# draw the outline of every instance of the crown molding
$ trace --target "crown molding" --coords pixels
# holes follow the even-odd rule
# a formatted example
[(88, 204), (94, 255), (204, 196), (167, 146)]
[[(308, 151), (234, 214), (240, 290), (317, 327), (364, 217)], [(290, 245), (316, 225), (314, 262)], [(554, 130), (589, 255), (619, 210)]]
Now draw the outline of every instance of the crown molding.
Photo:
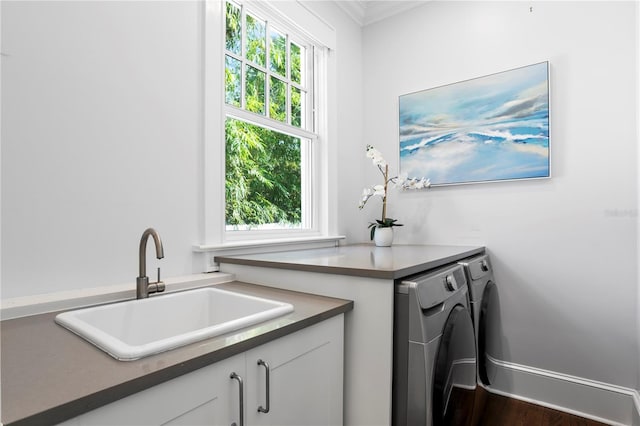
[(412, 1), (398, 0), (335, 0), (333, 1), (359, 25), (363, 27), (382, 20), (424, 4), (427, 0)]
[(359, 0), (346, 1), (344, 0), (335, 0), (334, 3), (339, 7), (349, 16), (360, 26), (363, 26), (365, 21), (365, 6), (363, 1)]

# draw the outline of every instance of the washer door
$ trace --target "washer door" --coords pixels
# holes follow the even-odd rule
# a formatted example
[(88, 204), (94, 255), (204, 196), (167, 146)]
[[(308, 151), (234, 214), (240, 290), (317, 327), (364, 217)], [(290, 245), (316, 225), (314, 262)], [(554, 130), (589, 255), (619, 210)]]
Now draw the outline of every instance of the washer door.
[(495, 304), (494, 300), (497, 295), (497, 288), (493, 281), (489, 280), (487, 283), (482, 298), (482, 302), (480, 308), (478, 332), (478, 354), (479, 380), (486, 385), (491, 385), (491, 380), (486, 359), (488, 336), (492, 319), (490, 318), (491, 314), (490, 308), (495, 308)]
[(433, 424), (445, 426), (466, 425), (471, 424), (476, 394), (476, 358), (475, 339), (471, 314), (467, 307), (458, 304), (451, 311), (443, 329), (443, 333), (438, 350), (434, 370), (433, 407)]

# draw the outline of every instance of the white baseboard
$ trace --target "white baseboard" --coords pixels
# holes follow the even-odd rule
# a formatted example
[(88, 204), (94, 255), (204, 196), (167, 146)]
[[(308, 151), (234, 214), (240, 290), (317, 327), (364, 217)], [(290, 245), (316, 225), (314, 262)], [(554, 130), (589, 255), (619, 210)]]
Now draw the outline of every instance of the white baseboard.
[(611, 425), (640, 425), (640, 396), (637, 390), (527, 366), (498, 360), (488, 356), (488, 361), (495, 370), (495, 375), (490, 386), (485, 388), (490, 392), (533, 403)]
[(634, 393), (633, 397), (634, 401), (634, 409), (632, 415), (632, 420), (631, 424), (634, 425), (640, 425), (640, 395), (637, 389)]

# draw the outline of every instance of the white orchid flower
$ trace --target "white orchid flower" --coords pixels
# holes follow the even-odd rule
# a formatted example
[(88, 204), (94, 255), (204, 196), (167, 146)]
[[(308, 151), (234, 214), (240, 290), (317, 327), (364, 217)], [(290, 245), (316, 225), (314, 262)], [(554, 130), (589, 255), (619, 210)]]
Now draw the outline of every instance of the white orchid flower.
[(385, 161), (383, 157), (379, 156), (375, 156), (373, 159), (373, 164), (377, 166), (379, 166), (383, 168), (387, 166), (387, 162)]
[(384, 185), (375, 185), (373, 188), (374, 192), (373, 193), (374, 196), (379, 196), (384, 197), (385, 195), (385, 190)]
[(419, 182), (420, 186), (418, 189), (429, 188), (431, 185), (430, 179), (427, 179), (423, 177)]
[(363, 191), (360, 203), (359, 204), (359, 209), (362, 209), (365, 205), (369, 199), (370, 197), (374, 195), (374, 191), (370, 188), (364, 188)]
[(382, 156), (379, 150), (370, 145), (367, 145), (367, 149), (366, 154), (367, 158), (382, 157)]
[(397, 178), (396, 187), (400, 187), (402, 190), (417, 189), (422, 189), (429, 188), (431, 185), (430, 180), (425, 178), (418, 179), (416, 178), (406, 178), (406, 175), (402, 175)]
[(387, 163), (383, 157), (380, 151), (379, 151), (370, 145), (368, 145), (366, 154), (367, 158), (373, 159), (372, 160), (374, 165), (382, 167), (386, 167)]
[(407, 181), (408, 177), (407, 173), (403, 173), (399, 175), (398, 176), (395, 180), (394, 184), (396, 188), (398, 188), (405, 189), (405, 185)]

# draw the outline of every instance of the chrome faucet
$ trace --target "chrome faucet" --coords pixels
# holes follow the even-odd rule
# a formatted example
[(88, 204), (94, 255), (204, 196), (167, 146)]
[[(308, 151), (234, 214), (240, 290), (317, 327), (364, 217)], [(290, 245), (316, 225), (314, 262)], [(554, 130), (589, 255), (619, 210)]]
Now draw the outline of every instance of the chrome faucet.
[(160, 279), (160, 268), (157, 269), (157, 281), (149, 284), (149, 279), (146, 275), (146, 247), (149, 236), (152, 236), (155, 244), (157, 259), (161, 259), (164, 257), (163, 246), (158, 233), (153, 228), (149, 228), (144, 231), (140, 241), (139, 252), (139, 275), (136, 280), (136, 299), (147, 298), (150, 293), (163, 292), (165, 289), (165, 284)]

